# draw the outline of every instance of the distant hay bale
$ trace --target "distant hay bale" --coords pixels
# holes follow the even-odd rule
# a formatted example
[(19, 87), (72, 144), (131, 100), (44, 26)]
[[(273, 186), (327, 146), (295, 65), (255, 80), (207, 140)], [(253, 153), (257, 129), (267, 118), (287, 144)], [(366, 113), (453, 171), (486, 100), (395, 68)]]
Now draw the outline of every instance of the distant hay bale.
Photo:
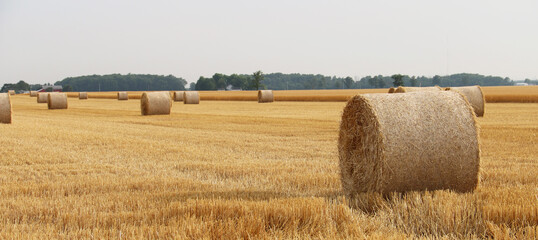
[(127, 92), (118, 92), (117, 95), (118, 100), (127, 100), (129, 99), (128, 94)]
[(48, 109), (67, 109), (68, 107), (67, 94), (65, 93), (52, 93), (48, 94), (48, 100), (47, 105), (48, 103)]
[(0, 123), (4, 123), (8, 124), (12, 123), (12, 107), (11, 103), (10, 94), (8, 93), (0, 93)]
[(141, 99), (141, 115), (169, 115), (171, 111), (172, 103), (169, 92), (143, 92)]
[(259, 90), (258, 93), (258, 103), (266, 103), (273, 102), (274, 100), (273, 91), (271, 90)]
[(30, 97), (36, 97), (38, 92), (36, 91), (30, 91)]
[(394, 92), (395, 93), (401, 93), (412, 92), (431, 91), (442, 91), (443, 89), (438, 86), (428, 87), (405, 87), (401, 86), (397, 88), (396, 88)]
[(483, 117), (485, 110), (485, 97), (482, 91), (480, 86), (468, 86), (466, 87), (449, 87), (445, 89), (448, 91), (456, 91), (464, 95), (465, 96), (472, 107), (475, 113), (478, 117)]
[(16, 94), (14, 90), (8, 90), (9, 95), (15, 95)]
[(197, 91), (185, 91), (184, 94), (183, 98), (184, 104), (199, 104), (200, 99), (199, 94)]
[(48, 97), (49, 93), (47, 92), (39, 92), (37, 95), (37, 103), (47, 103), (48, 101)]
[(343, 111), (338, 142), (341, 176), (344, 192), (350, 197), (363, 192), (376, 192), (383, 193), (427, 190), (448, 189), (460, 192), (474, 191), (478, 183), (479, 175), (480, 154), (477, 122), (470, 106), (461, 94), (448, 91), (439, 92), (419, 92), (404, 94), (370, 94), (358, 95), (349, 100)]
[(84, 99), (88, 99), (88, 95), (87, 92), (79, 92), (79, 99), (84, 100)]
[(395, 89), (396, 88), (391, 87), (391, 89), (390, 87), (388, 93), (394, 93)]
[(181, 102), (183, 101), (184, 93), (186, 91), (174, 91), (173, 94), (173, 100), (177, 102)]

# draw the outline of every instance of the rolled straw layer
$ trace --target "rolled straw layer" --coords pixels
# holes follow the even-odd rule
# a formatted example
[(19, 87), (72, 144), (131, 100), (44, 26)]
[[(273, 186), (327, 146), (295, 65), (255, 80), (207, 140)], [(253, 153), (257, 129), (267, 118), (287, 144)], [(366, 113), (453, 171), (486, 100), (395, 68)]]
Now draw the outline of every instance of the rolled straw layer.
[(87, 92), (79, 92), (79, 99), (84, 100), (84, 99), (88, 99), (88, 95)]
[(182, 102), (183, 101), (184, 93), (186, 91), (174, 91), (173, 96), (174, 101), (178, 102)]
[(8, 124), (12, 123), (12, 109), (10, 95), (9, 93), (0, 93), (0, 123), (4, 123)]
[(36, 97), (37, 95), (37, 91), (30, 91), (30, 97)]
[(472, 107), (477, 117), (483, 117), (485, 110), (485, 97), (480, 87), (481, 86), (469, 86), (467, 87), (449, 87), (445, 89), (448, 91), (455, 91), (460, 93), (464, 95), (465, 96)]
[(146, 92), (142, 94), (141, 101), (141, 115), (169, 115), (171, 111), (172, 103), (169, 92)]
[(199, 94), (197, 91), (185, 91), (184, 94), (183, 98), (184, 104), (199, 104), (200, 99)]
[(258, 93), (258, 102), (261, 103), (266, 103), (273, 102), (274, 100), (273, 91), (271, 90), (259, 90)]
[(48, 101), (48, 97), (49, 93), (47, 92), (39, 92), (37, 95), (37, 103), (47, 103)]
[(444, 189), (449, 189), (460, 192), (474, 191), (478, 183), (480, 156), (478, 136), (479, 132), (472, 109), (462, 95), (448, 91), (440, 92), (419, 92), (404, 94), (370, 94), (358, 95), (349, 100), (343, 112), (338, 142), (341, 176), (344, 192), (349, 196), (364, 192), (377, 192), (382, 193)]
[(48, 94), (48, 100), (47, 105), (48, 103), (48, 109), (67, 109), (68, 107), (67, 94), (65, 93), (52, 93)]

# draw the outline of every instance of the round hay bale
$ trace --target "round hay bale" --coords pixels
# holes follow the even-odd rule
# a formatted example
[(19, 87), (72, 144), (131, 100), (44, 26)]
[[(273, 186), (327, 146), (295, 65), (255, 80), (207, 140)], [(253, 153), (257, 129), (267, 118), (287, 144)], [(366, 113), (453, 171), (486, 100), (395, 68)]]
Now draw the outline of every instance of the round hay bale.
[(0, 123), (4, 123), (8, 124), (12, 123), (12, 107), (11, 103), (10, 94), (8, 93), (0, 93)]
[(48, 100), (47, 105), (48, 103), (48, 109), (67, 109), (68, 107), (67, 94), (65, 93), (52, 93), (48, 94)]
[(171, 111), (172, 103), (169, 92), (144, 92), (141, 97), (141, 111), (142, 115), (169, 115)]
[(49, 93), (47, 92), (39, 92), (37, 95), (37, 103), (47, 103), (48, 101), (48, 97)]
[(37, 97), (37, 93), (39, 92), (35, 91), (30, 91), (30, 97)]
[(15, 95), (16, 94), (14, 90), (8, 90), (9, 95)]
[(388, 93), (394, 93), (395, 89), (396, 88), (391, 87), (391, 89), (390, 87)]
[(88, 95), (87, 92), (79, 92), (79, 99), (84, 100), (84, 99), (88, 99)]
[(407, 87), (399, 86), (399, 87), (395, 89), (394, 93), (402, 93), (411, 92), (430, 91), (440, 91), (444, 90), (442, 88), (438, 86), (428, 87)]
[(472, 107), (477, 117), (483, 117), (485, 110), (485, 97), (482, 91), (480, 86), (476, 85), (478, 86), (456, 87), (449, 87), (445, 89), (448, 91), (455, 91), (460, 93), (464, 95)]
[(470, 106), (461, 94), (448, 91), (440, 92), (419, 92), (404, 94), (370, 94), (358, 95), (349, 100), (343, 111), (339, 134), (338, 144), (341, 179), (344, 191), (350, 197), (363, 192), (376, 192), (383, 193), (427, 190), (448, 189), (460, 192), (474, 191), (478, 183), (479, 175), (480, 154), (477, 122)]
[(118, 100), (127, 100), (129, 99), (128, 94), (127, 92), (118, 92), (117, 95)]
[(184, 93), (186, 91), (175, 91), (173, 94), (173, 100), (177, 102), (181, 102), (183, 101)]
[(183, 98), (184, 104), (199, 104), (200, 99), (198, 91), (185, 91), (184, 94)]
[(258, 93), (258, 103), (264, 103), (273, 102), (274, 100), (273, 91), (271, 90), (259, 90)]

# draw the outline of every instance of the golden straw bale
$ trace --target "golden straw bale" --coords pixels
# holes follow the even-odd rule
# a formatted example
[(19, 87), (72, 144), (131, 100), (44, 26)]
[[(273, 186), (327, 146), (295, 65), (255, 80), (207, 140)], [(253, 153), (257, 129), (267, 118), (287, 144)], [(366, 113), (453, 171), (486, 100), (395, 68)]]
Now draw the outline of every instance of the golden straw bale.
[(370, 94), (358, 95), (349, 100), (343, 111), (338, 142), (341, 176), (344, 192), (351, 197), (358, 193), (367, 192), (376, 192), (383, 193), (428, 190), (449, 189), (459, 192), (473, 191), (478, 184), (480, 159), (479, 140), (479, 129), (472, 108), (461, 94), (448, 91), (439, 92), (417, 92), (405, 94)]
[(84, 100), (84, 99), (88, 99), (88, 95), (87, 92), (79, 92), (79, 99)]
[(178, 102), (182, 102), (183, 100), (184, 95), (184, 91), (174, 91), (173, 93), (173, 97), (174, 101)]
[(30, 91), (30, 97), (37, 97), (37, 91)]
[(184, 104), (199, 104), (200, 99), (198, 91), (185, 91), (184, 94), (183, 98)]
[(391, 89), (390, 87), (388, 93), (394, 93), (395, 89), (396, 88), (391, 87)]
[(141, 115), (169, 115), (171, 111), (172, 103), (169, 92), (146, 92), (142, 94), (141, 100)]
[(395, 89), (394, 93), (402, 93), (411, 92), (428, 91), (440, 91), (444, 90), (442, 88), (438, 86), (428, 87), (407, 87), (399, 86), (399, 87)]
[(126, 92), (118, 92), (117, 95), (117, 99), (120, 100), (128, 100), (129, 98), (128, 93)]
[(273, 92), (272, 90), (259, 90), (258, 93), (258, 103), (267, 103), (272, 102), (274, 101)]
[(456, 91), (464, 95), (474, 110), (475, 114), (479, 117), (483, 117), (485, 110), (485, 97), (480, 86), (468, 86), (466, 87), (449, 87), (445, 89), (448, 91)]
[(48, 109), (67, 109), (68, 107), (67, 94), (65, 93), (52, 93), (48, 94), (48, 99), (47, 103), (48, 105)]
[(9, 95), (15, 95), (16, 94), (14, 90), (8, 90)]
[(8, 124), (12, 123), (12, 109), (10, 95), (9, 93), (0, 93), (0, 123), (4, 123)]
[(48, 97), (49, 93), (47, 92), (39, 92), (37, 95), (37, 103), (47, 103), (48, 101)]

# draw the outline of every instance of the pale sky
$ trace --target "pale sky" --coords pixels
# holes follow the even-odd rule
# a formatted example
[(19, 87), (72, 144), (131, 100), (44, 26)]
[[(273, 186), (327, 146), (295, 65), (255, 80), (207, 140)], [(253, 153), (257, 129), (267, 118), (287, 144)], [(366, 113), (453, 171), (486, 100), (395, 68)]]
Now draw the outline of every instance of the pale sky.
[(258, 70), (265, 72), (308, 73), (341, 76), (391, 75), (396, 73), (431, 76), (465, 72), (508, 77), (512, 79), (538, 78), (538, 1), (460, 0), (445, 1), (417, 0), (356, 1), (286, 0), (259, 1), (253, 0), (160, 1), (102, 0), (91, 1), (61, 0), (0, 0), (0, 84), (13, 83), (23, 80), (29, 83), (53, 83), (67, 77), (95, 74), (132, 73), (168, 75), (172, 74), (192, 82), (203, 76), (209, 77), (214, 73), (251, 73)]

